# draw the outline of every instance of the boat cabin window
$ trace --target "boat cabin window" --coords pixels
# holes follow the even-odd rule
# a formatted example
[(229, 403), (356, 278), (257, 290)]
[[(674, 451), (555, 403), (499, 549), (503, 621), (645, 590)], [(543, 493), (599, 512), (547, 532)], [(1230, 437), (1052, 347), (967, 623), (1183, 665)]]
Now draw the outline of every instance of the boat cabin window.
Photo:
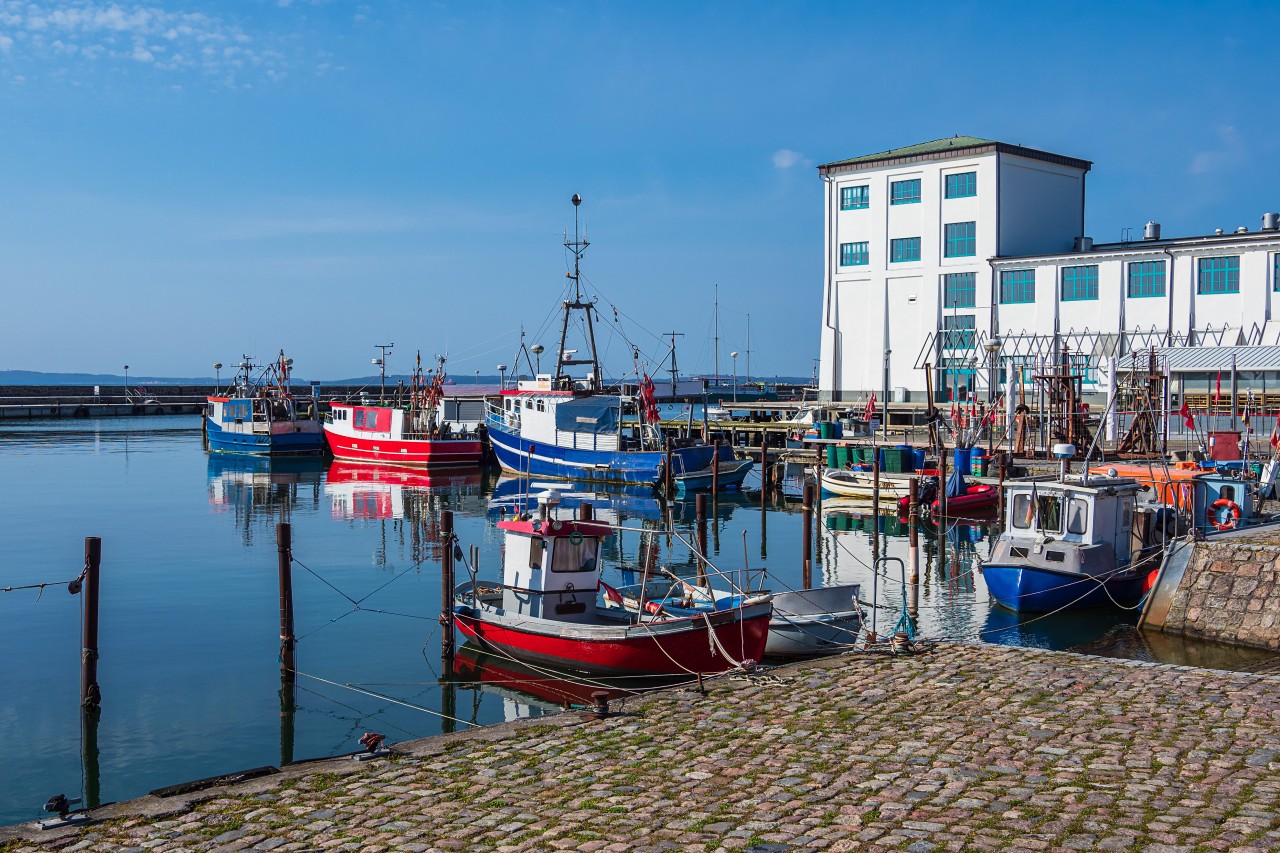
[(525, 409), (529, 409), (533, 408), (533, 402), (530, 400), (525, 400), (524, 405)]
[(540, 412), (545, 411), (545, 404), (543, 399), (539, 398), (536, 402), (536, 410)]
[(1219, 496), (1222, 499), (1230, 501), (1235, 501), (1236, 497), (1235, 498), (1236, 491), (1234, 486), (1225, 485), (1221, 487)]
[(533, 570), (541, 570), (543, 561), (545, 548), (545, 540), (539, 538), (535, 538), (530, 541), (529, 568)]
[(557, 540), (554, 550), (551, 568), (553, 572), (574, 572), (595, 571), (597, 564), (597, 553), (599, 540), (592, 537), (583, 537), (581, 542), (577, 544), (572, 543), (568, 537), (562, 537)]
[(1069, 501), (1067, 523), (1067, 532), (1073, 534), (1087, 534), (1088, 502), (1083, 498), (1074, 498)]
[(1013, 496), (1011, 511), (1011, 522), (1015, 528), (1025, 529), (1030, 527), (1033, 516), (1031, 509), (1031, 496), (1027, 493), (1018, 493)]
[(512, 411), (512, 401), (508, 398), (504, 403), (506, 411)]
[(1038, 496), (1037, 503), (1038, 526), (1042, 531), (1051, 532), (1062, 532), (1062, 499), (1057, 496)]

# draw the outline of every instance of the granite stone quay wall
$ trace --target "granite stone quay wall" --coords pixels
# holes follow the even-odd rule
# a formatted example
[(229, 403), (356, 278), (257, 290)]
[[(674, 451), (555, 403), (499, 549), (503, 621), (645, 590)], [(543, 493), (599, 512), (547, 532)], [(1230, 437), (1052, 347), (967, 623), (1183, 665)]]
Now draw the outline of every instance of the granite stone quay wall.
[(1270, 525), (1257, 531), (1245, 531), (1196, 543), (1171, 602), (1162, 630), (1215, 641), (1280, 651), (1280, 536), (1280, 527)]

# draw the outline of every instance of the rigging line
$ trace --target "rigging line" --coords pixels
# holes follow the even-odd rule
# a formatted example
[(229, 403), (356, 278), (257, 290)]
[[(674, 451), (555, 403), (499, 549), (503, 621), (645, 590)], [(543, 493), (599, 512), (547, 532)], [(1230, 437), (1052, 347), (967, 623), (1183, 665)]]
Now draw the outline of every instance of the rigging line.
[(359, 607), (355, 607), (351, 610), (347, 611), (312, 630), (300, 636), (295, 637), (295, 644), (328, 626), (358, 611)]
[(360, 604), (375, 594), (401, 578), (409, 572), (419, 568), (427, 561), (424, 559), (413, 564), (375, 589), (354, 602), (356, 604)]
[(305, 570), (354, 605), (358, 605), (359, 602), (338, 588), (295, 557), (294, 557), (291, 551), (290, 556), (290, 560), (299, 565)]
[(460, 722), (470, 727), (479, 727), (478, 724), (442, 713), (435, 710), (361, 688), (349, 683), (341, 683), (300, 671), (294, 670), (295, 674), (316, 680), (332, 686), (343, 688), (391, 703), (415, 710), (455, 722)]
[[(358, 715), (360, 720), (367, 717), (379, 715), (382, 711), (369, 712), (312, 689), (305, 686), (298, 686), (298, 689), (331, 703), (347, 709)], [(412, 738), (416, 738), (421, 736), (418, 732), (402, 727), (384, 717), (378, 725), (397, 729)]]
[(78, 580), (83, 580), (86, 572), (82, 572), (78, 577), (68, 581), (53, 581), (36, 583), (24, 585), (19, 585), (0, 587), (0, 592), (11, 592), (32, 589), (38, 589), (42, 592), (46, 586), (68, 585)]

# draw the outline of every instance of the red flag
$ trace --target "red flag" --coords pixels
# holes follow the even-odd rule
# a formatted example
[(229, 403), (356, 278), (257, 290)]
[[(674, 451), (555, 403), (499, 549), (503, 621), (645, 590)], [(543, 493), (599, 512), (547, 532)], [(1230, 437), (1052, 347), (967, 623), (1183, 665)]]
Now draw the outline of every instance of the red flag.
[(1276, 424), (1273, 428), (1270, 440), (1271, 446), (1275, 449), (1280, 449), (1280, 414), (1278, 412)]
[(1195, 425), (1194, 420), (1186, 400), (1184, 399), (1181, 407), (1178, 411), (1177, 414), (1184, 418), (1185, 427), (1189, 429), (1194, 429)]
[(952, 405), (950, 411), (950, 416), (953, 423), (959, 420), (959, 412), (957, 404), (953, 398)]
[(1221, 369), (1217, 373), (1214, 396), (1213, 401), (1215, 405), (1220, 402), (1221, 396)]
[(877, 413), (876, 400), (875, 392), (872, 391), (864, 410), (864, 420), (869, 421), (875, 418)]

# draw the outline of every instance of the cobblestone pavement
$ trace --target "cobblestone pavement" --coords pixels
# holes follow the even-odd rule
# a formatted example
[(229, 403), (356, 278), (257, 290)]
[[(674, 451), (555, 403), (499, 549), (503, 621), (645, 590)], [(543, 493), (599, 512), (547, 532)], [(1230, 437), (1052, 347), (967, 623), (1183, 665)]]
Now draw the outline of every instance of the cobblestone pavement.
[(408, 755), (370, 762), (336, 759), (287, 768), (283, 774), (201, 794), (201, 802), (147, 798), (100, 812), (102, 823), (55, 838), (0, 832), (2, 853), (50, 849), (96, 851), (662, 850), (1057, 851), (1260, 851), (1280, 848), (1280, 679), (997, 646), (949, 644), (921, 657), (849, 656), (775, 670), (772, 677), (716, 680), (707, 693), (670, 692), (628, 701), (619, 714), (600, 721), (577, 712), (399, 745)]

